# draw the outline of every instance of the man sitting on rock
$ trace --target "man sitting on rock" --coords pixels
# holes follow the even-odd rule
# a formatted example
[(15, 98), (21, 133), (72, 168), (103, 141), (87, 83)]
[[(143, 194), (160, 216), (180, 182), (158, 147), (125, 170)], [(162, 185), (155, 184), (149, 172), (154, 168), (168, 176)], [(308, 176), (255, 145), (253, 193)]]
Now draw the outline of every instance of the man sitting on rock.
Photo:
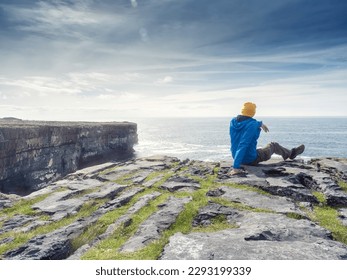
[(268, 127), (260, 121), (253, 118), (256, 111), (256, 105), (250, 102), (246, 102), (241, 110), (241, 114), (231, 120), (230, 125), (231, 152), (234, 159), (233, 168), (229, 173), (229, 175), (235, 175), (244, 173), (243, 169), (241, 169), (241, 164), (250, 165), (255, 165), (261, 162), (269, 160), (274, 153), (280, 155), (284, 160), (288, 159), (294, 159), (300, 154), (304, 152), (305, 146), (301, 145), (290, 150), (280, 145), (276, 142), (272, 142), (268, 144), (263, 148), (257, 148), (257, 141), (260, 135), (261, 129), (265, 132), (269, 131)]

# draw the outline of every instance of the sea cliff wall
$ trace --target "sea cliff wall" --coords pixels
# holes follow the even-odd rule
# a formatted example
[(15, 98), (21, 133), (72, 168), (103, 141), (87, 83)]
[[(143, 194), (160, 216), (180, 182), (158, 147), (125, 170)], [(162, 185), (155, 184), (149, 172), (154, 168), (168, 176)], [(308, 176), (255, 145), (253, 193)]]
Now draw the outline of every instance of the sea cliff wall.
[(14, 119), (2, 119), (0, 122), (0, 192), (7, 193), (24, 193), (40, 189), (48, 183), (60, 178), (65, 175), (75, 171), (79, 168), (104, 160), (124, 158), (132, 156), (133, 146), (137, 141), (137, 126), (135, 123), (121, 122), (95, 123), (91, 122), (51, 122), (25, 121)]

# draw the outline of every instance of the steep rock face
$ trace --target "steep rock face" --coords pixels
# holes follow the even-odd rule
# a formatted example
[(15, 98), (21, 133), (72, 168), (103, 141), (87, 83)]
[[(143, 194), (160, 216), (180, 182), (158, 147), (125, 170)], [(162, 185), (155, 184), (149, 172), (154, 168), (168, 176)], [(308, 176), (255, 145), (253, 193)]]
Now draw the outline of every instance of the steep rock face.
[(272, 162), (246, 167), (246, 175), (231, 177), (227, 175), (231, 162), (216, 163), (186, 160), (182, 161), (172, 157), (157, 156), (118, 162), (110, 162), (79, 170), (29, 195), (22, 197), (0, 193), (0, 259), (196, 259), (322, 259), (326, 260), (347, 259), (347, 233), (346, 222), (347, 210), (346, 173), (347, 161), (339, 159), (319, 159), (306, 163), (299, 160)]
[(131, 154), (133, 150), (133, 146), (137, 141), (137, 126), (133, 123), (120, 123), (114, 122), (108, 123), (54, 122), (47, 122), (12, 120), (0, 120), (0, 191), (7, 193), (26, 193), (43, 187), (48, 183), (76, 170), (95, 161), (105, 158), (113, 158), (126, 156)]

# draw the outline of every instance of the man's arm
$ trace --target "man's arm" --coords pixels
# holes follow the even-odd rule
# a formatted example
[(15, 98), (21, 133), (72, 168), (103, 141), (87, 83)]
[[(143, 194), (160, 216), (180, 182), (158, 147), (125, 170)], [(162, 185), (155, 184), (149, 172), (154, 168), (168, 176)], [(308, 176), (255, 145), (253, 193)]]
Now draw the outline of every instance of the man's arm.
[(261, 127), (263, 130), (263, 131), (267, 133), (268, 131), (269, 133), (269, 130), (267, 126), (266, 125), (262, 123)]

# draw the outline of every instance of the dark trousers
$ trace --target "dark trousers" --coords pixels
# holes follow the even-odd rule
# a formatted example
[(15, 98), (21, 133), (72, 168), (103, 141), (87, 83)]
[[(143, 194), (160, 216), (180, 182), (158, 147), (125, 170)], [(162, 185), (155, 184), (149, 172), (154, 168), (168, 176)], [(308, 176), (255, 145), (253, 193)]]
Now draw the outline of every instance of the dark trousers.
[(282, 156), (283, 160), (284, 160), (288, 159), (291, 154), (291, 150), (288, 149), (282, 146), (276, 142), (271, 142), (268, 144), (263, 148), (258, 148), (257, 151), (257, 158), (252, 164), (252, 165), (261, 162), (269, 160), (273, 154), (276, 154)]

